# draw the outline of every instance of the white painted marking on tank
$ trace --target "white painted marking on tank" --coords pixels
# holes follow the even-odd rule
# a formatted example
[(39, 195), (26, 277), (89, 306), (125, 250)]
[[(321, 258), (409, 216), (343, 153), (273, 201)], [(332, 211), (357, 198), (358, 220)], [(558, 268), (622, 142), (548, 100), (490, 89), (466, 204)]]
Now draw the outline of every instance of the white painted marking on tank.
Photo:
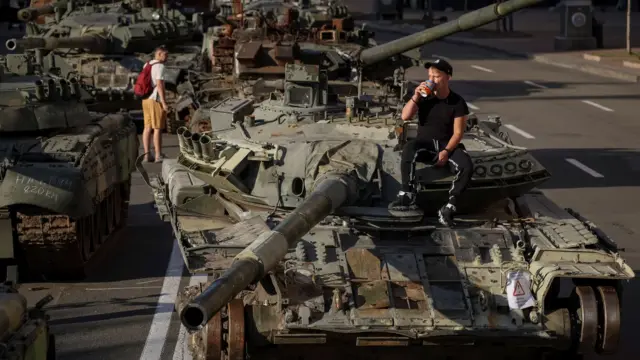
[(538, 84), (534, 82), (530, 81), (526, 80), (528, 81), (524, 81), (525, 84), (542, 89), (547, 89), (549, 88), (543, 85)]
[(467, 102), (467, 105), (470, 109), (475, 110), (479, 110), (479, 108), (471, 103)]
[[(181, 323), (175, 349), (173, 355), (173, 360), (193, 360), (192, 356), (188, 348), (187, 330)], [(190, 280), (189, 286), (193, 286), (202, 283), (206, 282), (208, 278), (206, 274), (199, 274), (197, 275), (193, 275)]]
[(614, 110), (606, 107), (597, 103), (587, 100), (582, 100), (582, 102), (598, 108), (605, 111), (610, 112), (614, 112)]
[(505, 124), (504, 126), (509, 129), (525, 138), (530, 139), (535, 139), (535, 137), (527, 132), (519, 128), (514, 125), (510, 124)]
[(494, 73), (494, 71), (490, 69), (475, 65), (471, 65), (471, 67), (481, 71), (489, 72), (490, 73)]
[(158, 299), (158, 303), (142, 353), (140, 357), (141, 360), (157, 360), (161, 359), (162, 352), (174, 310), (175, 302), (180, 285), (181, 280), (184, 267), (184, 263), (177, 242), (173, 240), (173, 246), (160, 295)]
[(119, 290), (123, 290), (144, 289), (159, 289), (162, 287), (158, 286), (132, 286), (130, 287), (117, 287), (97, 288), (85, 288), (85, 290), (90, 291), (104, 291)]
[(582, 163), (575, 159), (571, 158), (566, 158), (565, 160), (571, 164), (582, 170), (587, 173), (593, 177), (598, 178), (603, 178), (605, 177), (601, 174)]
[(436, 58), (440, 58), (450, 62), (451, 61), (453, 61), (450, 58), (436, 54), (432, 54), (432, 57)]

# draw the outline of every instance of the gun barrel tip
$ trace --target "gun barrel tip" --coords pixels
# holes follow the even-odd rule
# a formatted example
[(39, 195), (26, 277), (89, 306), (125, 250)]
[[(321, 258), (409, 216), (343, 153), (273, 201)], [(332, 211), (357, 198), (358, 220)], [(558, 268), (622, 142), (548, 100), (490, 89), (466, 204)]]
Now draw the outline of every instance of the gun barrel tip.
[(31, 18), (31, 13), (28, 11), (19, 11), (17, 14), (18, 19), (25, 22), (30, 20)]
[(198, 330), (204, 327), (207, 321), (205, 311), (200, 306), (193, 304), (187, 304), (182, 311), (181, 316), (181, 321), (184, 326), (190, 330)]
[(16, 39), (10, 39), (6, 41), (5, 45), (8, 50), (12, 51), (16, 49), (17, 47), (17, 43)]

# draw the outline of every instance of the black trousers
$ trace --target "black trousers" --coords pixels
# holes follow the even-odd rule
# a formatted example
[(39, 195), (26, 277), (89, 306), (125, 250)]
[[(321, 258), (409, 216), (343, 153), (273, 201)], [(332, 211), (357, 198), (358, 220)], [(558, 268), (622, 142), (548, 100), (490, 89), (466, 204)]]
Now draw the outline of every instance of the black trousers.
[[(415, 173), (416, 161), (430, 165), (435, 165), (438, 160), (438, 154), (446, 148), (446, 143), (435, 140), (411, 140), (405, 144), (402, 151), (401, 166), (402, 188), (406, 193), (414, 190)], [(455, 206), (457, 197), (466, 189), (470, 182), (473, 172), (473, 162), (461, 143), (449, 156), (447, 164), (450, 170), (455, 176), (449, 194), (449, 203)]]

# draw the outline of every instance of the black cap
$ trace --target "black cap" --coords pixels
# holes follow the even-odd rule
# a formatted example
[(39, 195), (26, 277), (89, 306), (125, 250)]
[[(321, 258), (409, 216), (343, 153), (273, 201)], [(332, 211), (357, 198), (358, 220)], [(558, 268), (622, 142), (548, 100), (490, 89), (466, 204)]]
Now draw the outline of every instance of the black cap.
[(425, 63), (424, 67), (427, 69), (433, 67), (451, 76), (452, 76), (453, 70), (452, 66), (446, 61), (440, 58), (433, 61)]

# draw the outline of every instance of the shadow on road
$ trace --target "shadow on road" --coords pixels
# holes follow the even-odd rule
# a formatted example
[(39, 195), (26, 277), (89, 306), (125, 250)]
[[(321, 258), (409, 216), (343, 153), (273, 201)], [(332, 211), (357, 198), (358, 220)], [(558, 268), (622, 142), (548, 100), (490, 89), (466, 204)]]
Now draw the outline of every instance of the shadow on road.
[[(640, 187), (640, 178), (634, 174), (640, 171), (640, 151), (631, 149), (568, 149), (557, 148), (553, 149), (529, 149), (530, 153), (544, 165), (552, 174), (552, 178), (539, 187), (543, 189), (564, 189), (587, 188), (620, 187)], [(603, 177), (596, 177), (590, 176), (570, 163), (565, 159), (574, 159), (603, 175)]]

